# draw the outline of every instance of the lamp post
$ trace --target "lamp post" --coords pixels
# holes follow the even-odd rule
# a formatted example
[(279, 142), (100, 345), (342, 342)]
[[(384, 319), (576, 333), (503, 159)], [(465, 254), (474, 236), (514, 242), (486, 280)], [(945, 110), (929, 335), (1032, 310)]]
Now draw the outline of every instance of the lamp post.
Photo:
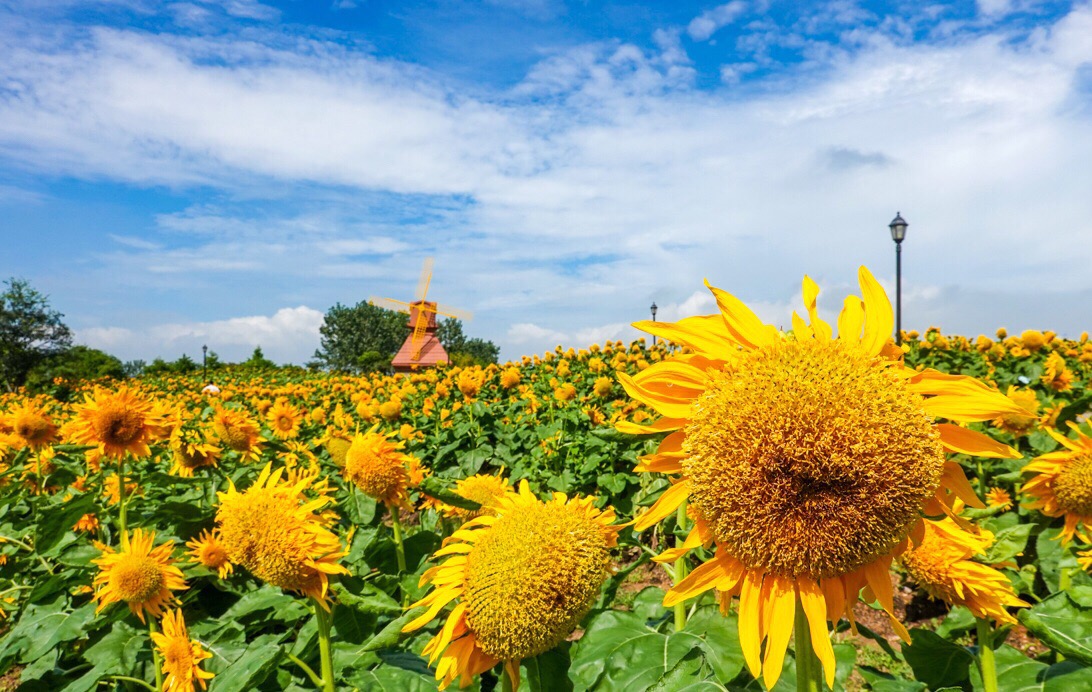
[(203, 370), (203, 378), (206, 384), (208, 384), (207, 371), (207, 352), (208, 348), (207, 345), (203, 345), (202, 348), (203, 358), (202, 362)]
[(901, 245), (906, 235), (908, 224), (901, 216), (901, 213), (897, 212), (896, 216), (889, 225), (892, 239), (896, 245), (896, 344), (901, 345), (902, 341), (901, 314)]
[[(656, 320), (656, 316), (658, 308), (655, 302), (653, 302), (650, 307), (652, 317), (652, 321), (655, 322)], [(655, 346), (657, 342), (656, 341), (656, 336), (654, 333), (652, 336), (652, 345)]]

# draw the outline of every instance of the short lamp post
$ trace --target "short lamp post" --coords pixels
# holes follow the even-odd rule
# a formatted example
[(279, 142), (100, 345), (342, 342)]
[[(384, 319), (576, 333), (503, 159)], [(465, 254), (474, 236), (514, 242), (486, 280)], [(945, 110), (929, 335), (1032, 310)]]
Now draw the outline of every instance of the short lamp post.
[(908, 224), (901, 216), (901, 213), (897, 212), (896, 217), (890, 222), (889, 227), (892, 239), (896, 245), (896, 327), (895, 332), (896, 344), (901, 345), (902, 341), (901, 312), (901, 249), (902, 243), (906, 236)]
[(204, 382), (208, 385), (207, 370), (207, 353), (208, 349), (207, 345), (203, 345), (202, 348), (203, 358), (202, 356), (203, 378)]
[[(658, 308), (655, 302), (653, 302), (650, 307), (652, 317), (652, 321), (655, 322)], [(654, 333), (652, 336), (652, 345), (655, 346), (657, 342), (656, 341), (656, 336)]]

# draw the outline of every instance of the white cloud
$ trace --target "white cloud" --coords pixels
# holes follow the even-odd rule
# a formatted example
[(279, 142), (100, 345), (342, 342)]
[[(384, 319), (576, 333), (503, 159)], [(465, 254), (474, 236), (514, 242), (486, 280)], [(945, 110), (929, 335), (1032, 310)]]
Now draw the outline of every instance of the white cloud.
[(740, 0), (735, 0), (706, 11), (691, 21), (686, 29), (689, 35), (694, 41), (706, 41), (715, 33), (737, 19), (746, 9), (746, 4)]
[(319, 330), (324, 320), (324, 313), (305, 306), (283, 308), (268, 316), (248, 316), (208, 322), (162, 324), (140, 329), (109, 326), (78, 329), (74, 338), (78, 342), (107, 351), (124, 359), (149, 359), (158, 355), (171, 361), (184, 353), (199, 358), (202, 345), (207, 345), (224, 360), (237, 361), (247, 358), (254, 348), (260, 346), (267, 357), (278, 362), (304, 363), (319, 345)]

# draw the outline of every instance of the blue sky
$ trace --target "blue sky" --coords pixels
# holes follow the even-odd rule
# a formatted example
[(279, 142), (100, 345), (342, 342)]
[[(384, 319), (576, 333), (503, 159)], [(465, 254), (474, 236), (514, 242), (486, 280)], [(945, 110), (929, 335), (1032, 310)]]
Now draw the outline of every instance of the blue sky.
[(568, 2), (561, 0), (259, 2), (255, 0), (0, 0), (0, 275), (28, 278), (64, 313), (78, 340), (130, 359), (198, 353), (203, 342), (226, 358), (241, 359), (258, 343), (275, 360), (304, 362), (315, 348), (324, 310), (377, 295), (404, 298), (413, 292), (424, 256), (436, 256), (433, 297), (476, 314), (467, 331), (497, 341), (506, 357), (636, 335), (628, 326), (657, 301), (662, 320), (714, 310), (702, 278), (736, 293), (773, 322), (787, 325), (805, 272), (825, 287), (820, 306), (833, 316), (863, 263), (890, 287), (894, 279), (893, 248), (885, 227), (897, 209), (911, 222), (905, 249), (904, 325), (970, 333), (1043, 327), (1074, 336), (1090, 326), (1092, 242), (1092, 6), (1086, 3), (985, 0), (977, 2)]

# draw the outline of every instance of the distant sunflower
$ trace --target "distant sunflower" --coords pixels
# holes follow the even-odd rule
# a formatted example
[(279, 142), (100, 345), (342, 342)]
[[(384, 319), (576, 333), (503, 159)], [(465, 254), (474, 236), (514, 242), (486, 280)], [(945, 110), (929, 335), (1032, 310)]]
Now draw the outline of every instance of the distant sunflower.
[(274, 436), (279, 439), (284, 440), (295, 438), (299, 433), (300, 427), (305, 413), (284, 399), (278, 399), (265, 415)]
[(33, 451), (37, 451), (55, 442), (58, 438), (58, 427), (45, 409), (28, 400), (11, 409), (7, 415), (7, 423), (11, 430), (11, 434), (17, 436), (22, 443)]
[(986, 502), (988, 507), (1001, 509), (1002, 511), (1006, 511), (1012, 507), (1012, 499), (1009, 493), (1005, 489), (998, 487), (992, 487), (986, 494)]
[(193, 477), (196, 469), (216, 466), (221, 452), (220, 447), (210, 442), (199, 432), (195, 430), (188, 430), (179, 428), (171, 438), (172, 462), (170, 473), (182, 477)]
[(514, 683), (513, 689), (519, 688), (519, 662), (554, 648), (568, 636), (591, 607), (611, 569), (611, 549), (616, 545), (618, 526), (614, 525), (614, 509), (600, 511), (593, 506), (593, 498), (569, 499), (559, 492), (544, 503), (531, 493), (525, 480), (521, 482), (518, 494), (513, 492), (495, 504), (496, 515), (475, 517), (449, 538), (433, 557), (453, 556), (422, 574), (421, 584), (431, 583), (434, 590), (411, 607), (426, 606), (428, 611), (402, 628), (404, 632), (415, 631), (434, 619), (447, 604), (458, 599), (440, 632), (422, 649), (431, 664), (439, 659), (435, 674), (442, 690), (458, 678), (465, 687), (473, 677), (503, 661)]
[(347, 554), (338, 538), (329, 528), (329, 519), (315, 513), (332, 500), (323, 494), (310, 501), (305, 494), (315, 480), (314, 475), (298, 475), (294, 481), (282, 480), (283, 469), (272, 471), (268, 464), (255, 483), (240, 494), (229, 478), (229, 491), (219, 493), (220, 502), (217, 514), (220, 539), (231, 562), (244, 567), (258, 578), (273, 585), (311, 597), (328, 609), (326, 601), (330, 575), (350, 574), (338, 561)]
[(452, 517), (464, 522), (479, 516), (492, 513), (493, 505), (507, 496), (511, 491), (509, 484), (504, 478), (487, 474), (477, 474), (457, 481), (451, 492), (480, 505), (478, 510), (470, 510), (446, 504), (441, 504), (440, 509), (446, 517)]
[(191, 550), (186, 553), (192, 557), (192, 561), (218, 573), (219, 578), (224, 579), (233, 572), (233, 567), (228, 556), (227, 550), (220, 539), (218, 531), (212, 531), (205, 529), (198, 538), (188, 540), (186, 544)]
[(392, 442), (388, 435), (373, 428), (366, 433), (356, 435), (346, 453), (342, 474), (366, 494), (389, 507), (409, 507), (409, 498), (407, 489), (410, 484), (409, 467), (412, 457), (400, 451), (405, 442)]
[(245, 412), (235, 409), (221, 407), (214, 413), (212, 421), (212, 429), (223, 444), (230, 449), (240, 453), (244, 460), (253, 461), (258, 459), (260, 455), (260, 427)]
[(1027, 389), (1020, 390), (1014, 386), (1009, 386), (1007, 393), (1007, 397), (1025, 412), (1020, 414), (1003, 413), (992, 421), (992, 425), (1016, 436), (1025, 435), (1032, 431), (1037, 424), (1037, 418), (1040, 406), (1035, 390)]
[(687, 318), (677, 323), (639, 322), (635, 326), (693, 351), (652, 365), (635, 376), (618, 375), (628, 394), (664, 416), (647, 427), (619, 421), (619, 431), (643, 434), (668, 433), (655, 454), (643, 457), (636, 471), (672, 474), (678, 479), (635, 524), (640, 531), (671, 515), (688, 499), (697, 519), (684, 548), (716, 543), (715, 555), (670, 590), (664, 604), (671, 605), (714, 588), (726, 597), (739, 595), (739, 641), (750, 672), (771, 687), (778, 681), (799, 602), (829, 685), (833, 686), (835, 662), (826, 622), (852, 617), (852, 607), (862, 589), (887, 612), (897, 633), (908, 639), (906, 629), (895, 619), (889, 570), (895, 556), (924, 535), (926, 518), (950, 513), (953, 494), (973, 506), (982, 507), (958, 464), (946, 460), (945, 451), (1019, 459), (1014, 449), (958, 425), (933, 423), (937, 417), (959, 422), (988, 420), (1005, 413), (1024, 415), (1025, 411), (975, 378), (907, 369), (891, 338), (895, 321), (885, 292), (863, 266), (859, 275), (863, 298), (848, 296), (838, 321), (838, 339), (816, 311), (817, 284), (805, 276), (803, 290), (810, 325), (794, 313), (792, 333), (784, 334), (763, 322), (738, 299), (709, 285), (721, 314)]
[(942, 520), (924, 522), (925, 532), (920, 545), (910, 547), (898, 558), (912, 579), (931, 596), (952, 604), (966, 606), (977, 618), (990, 618), (999, 623), (1016, 624), (1016, 619), (1006, 611), (1005, 607), (1025, 607), (1030, 605), (1017, 597), (1008, 578), (997, 570), (972, 560), (972, 556), (984, 554), (993, 542), (993, 534), (986, 531), (971, 532), (963, 529), (950, 518), (946, 517)]
[(171, 540), (153, 548), (155, 532), (146, 532), (138, 528), (131, 535), (123, 534), (121, 550), (116, 552), (112, 548), (104, 547), (102, 556), (91, 561), (99, 567), (99, 572), (93, 580), (95, 591), (94, 600), (99, 603), (96, 613), (111, 603), (124, 601), (138, 618), (144, 623), (146, 613), (159, 618), (165, 606), (176, 599), (171, 592), (188, 588), (181, 572), (173, 563), (172, 554), (174, 544)]
[(213, 678), (215, 674), (203, 670), (200, 666), (201, 662), (213, 656), (198, 643), (190, 640), (181, 609), (166, 612), (162, 620), (162, 632), (152, 632), (150, 635), (162, 658), (162, 672), (166, 675), (163, 688), (164, 692), (195, 692), (195, 683), (203, 690), (207, 688), (207, 681)]
[(75, 442), (85, 444), (96, 445), (101, 454), (118, 459), (128, 453), (140, 457), (147, 457), (151, 454), (148, 442), (156, 439), (156, 431), (159, 421), (153, 416), (151, 404), (131, 389), (123, 385), (115, 392), (100, 388), (86, 395), (84, 403), (75, 406), (75, 417), (70, 430)]
[(1033, 500), (1024, 506), (1035, 509), (1050, 517), (1064, 517), (1064, 525), (1061, 535), (1063, 543), (1070, 543), (1079, 527), (1092, 527), (1092, 439), (1081, 432), (1077, 426), (1070, 423), (1077, 436), (1074, 440), (1047, 428), (1048, 433), (1063, 446), (1062, 450), (1041, 455), (1023, 468), (1023, 472), (1037, 474), (1023, 484), (1021, 492)]

